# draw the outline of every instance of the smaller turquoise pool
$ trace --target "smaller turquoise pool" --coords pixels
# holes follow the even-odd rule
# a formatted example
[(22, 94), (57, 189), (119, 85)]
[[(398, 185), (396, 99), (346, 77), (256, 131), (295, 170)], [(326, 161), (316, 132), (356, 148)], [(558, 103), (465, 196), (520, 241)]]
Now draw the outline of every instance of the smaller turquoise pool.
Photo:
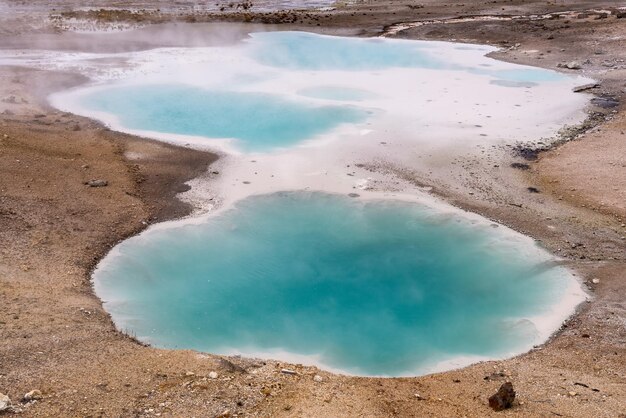
[(286, 99), (280, 96), (268, 94), (227, 91), (212, 91), (180, 84), (148, 85), (121, 86), (95, 91), (82, 97), (81, 105), (90, 111), (105, 112), (116, 116), (123, 127), (127, 129), (212, 138), (235, 139), (237, 148), (247, 151), (266, 151), (291, 145), (327, 132), (343, 124), (363, 122), (368, 116), (367, 110), (349, 106), (322, 106)]

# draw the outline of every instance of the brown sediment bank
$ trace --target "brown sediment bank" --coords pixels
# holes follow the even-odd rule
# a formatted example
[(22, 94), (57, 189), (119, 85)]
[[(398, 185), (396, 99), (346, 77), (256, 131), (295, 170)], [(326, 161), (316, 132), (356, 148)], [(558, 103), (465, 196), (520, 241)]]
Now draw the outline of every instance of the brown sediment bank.
[[(626, 281), (626, 216), (624, 209), (626, 182), (626, 123), (621, 108), (597, 109), (611, 119), (580, 138), (539, 155), (538, 160), (528, 161), (507, 153), (494, 154), (497, 164), (469, 158), (444, 176), (404, 172), (402, 167), (372, 165), (372, 169), (388, 170), (416, 182), (434, 186), (435, 192), (453, 203), (503, 223), (529, 235), (566, 260), (588, 285), (593, 296), (548, 344), (510, 360), (487, 362), (450, 372), (416, 378), (383, 379), (337, 376), (311, 368), (268, 361), (221, 357), (187, 351), (162, 350), (143, 346), (116, 330), (89, 286), (90, 267), (116, 242), (141, 230), (149, 223), (186, 215), (191, 208), (174, 197), (185, 189), (184, 182), (202, 173), (215, 156), (109, 131), (96, 122), (50, 109), (40, 101), (46, 93), (81, 82), (73, 75), (0, 66), (0, 97), (4, 111), (0, 118), (0, 390), (11, 397), (15, 408), (23, 416), (324, 416), (545, 416), (616, 417), (626, 413)], [(393, 23), (474, 14), (530, 14), (572, 9), (581, 10), (582, 17), (565, 18), (424, 25), (399, 32), (397, 36), (431, 39), (453, 39), (512, 47), (495, 55), (501, 59), (553, 68), (560, 62), (578, 61), (582, 72), (602, 82), (592, 92), (622, 99), (626, 73), (622, 37), (626, 37), (626, 19), (583, 12), (586, 8), (614, 7), (614, 2), (578, 1), (545, 5), (538, 2), (480, 2), (444, 7), (433, 1), (422, 2), (424, 7), (409, 8), (404, 3), (389, 1), (359, 4), (326, 13), (313, 22), (324, 30), (376, 35)], [(512, 381), (519, 396), (512, 410), (496, 414), (487, 405), (487, 399), (506, 380)], [(26, 48), (32, 40), (17, 25), (10, 45)], [(38, 402), (21, 403), (19, 398), (34, 388), (43, 392)], [(107, 187), (89, 187), (83, 183), (92, 179), (107, 179)], [(528, 171), (510, 167), (512, 162), (528, 165)], [(283, 367), (297, 371), (297, 375), (281, 373)], [(80, 49), (80, 35), (70, 35), (78, 40), (72, 47)]]

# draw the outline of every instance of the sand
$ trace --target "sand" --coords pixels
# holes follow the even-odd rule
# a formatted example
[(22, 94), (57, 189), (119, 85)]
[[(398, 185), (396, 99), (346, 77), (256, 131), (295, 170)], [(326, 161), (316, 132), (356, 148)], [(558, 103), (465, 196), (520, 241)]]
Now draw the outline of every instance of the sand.
[[(219, 357), (186, 351), (169, 351), (145, 347), (114, 329), (108, 316), (90, 290), (89, 272), (114, 243), (143, 229), (149, 223), (182, 216), (192, 210), (173, 196), (186, 188), (184, 182), (202, 174), (215, 157), (203, 152), (182, 149), (110, 131), (91, 121), (55, 111), (40, 103), (43, 95), (81, 82), (75, 75), (1, 67), (0, 97), (16, 96), (16, 103), (1, 103), (15, 115), (0, 115), (0, 392), (8, 394), (24, 416), (216, 416), (220, 414), (246, 416), (566, 416), (621, 416), (626, 398), (624, 275), (626, 264), (623, 194), (626, 175), (623, 165), (623, 116), (619, 108), (604, 111), (614, 119), (572, 142), (542, 154), (536, 162), (513, 157), (509, 149), (486, 150), (483, 159), (468, 155), (446, 171), (412, 171), (388, 161), (371, 161), (366, 169), (432, 188), (432, 193), (458, 206), (503, 223), (540, 241), (550, 251), (563, 257), (587, 284), (593, 296), (550, 342), (528, 353), (509, 360), (483, 363), (456, 371), (416, 378), (388, 379), (353, 378), (329, 374), (312, 368), (269, 361)], [(558, 62), (591, 60), (579, 72), (603, 82), (598, 91), (621, 97), (624, 83), (620, 37), (626, 32), (626, 19), (588, 17), (584, 19), (474, 23), (422, 26), (397, 34), (415, 38), (458, 39), (482, 43), (505, 42), (514, 49), (496, 54), (497, 58), (555, 68)], [(571, 2), (547, 6), (532, 2), (498, 4), (477, 2), (451, 10), (424, 1), (425, 8), (411, 9), (392, 1), (328, 12), (318, 20), (325, 31), (379, 35), (389, 23), (472, 13), (524, 13), (571, 8), (601, 7), (600, 2)], [(496, 414), (487, 407), (487, 399), (506, 380), (512, 381), (519, 397), (510, 411)], [(18, 400), (32, 388), (42, 390), (43, 399), (22, 405)], [(82, 183), (93, 178), (107, 178), (109, 186), (93, 189)], [(12, 28), (11, 42), (29, 42), (19, 37), (19, 22)], [(508, 165), (514, 161), (530, 165), (528, 170), (517, 170)], [(281, 373), (282, 368), (298, 371), (296, 375)], [(526, 187), (536, 187), (541, 193), (529, 193)]]

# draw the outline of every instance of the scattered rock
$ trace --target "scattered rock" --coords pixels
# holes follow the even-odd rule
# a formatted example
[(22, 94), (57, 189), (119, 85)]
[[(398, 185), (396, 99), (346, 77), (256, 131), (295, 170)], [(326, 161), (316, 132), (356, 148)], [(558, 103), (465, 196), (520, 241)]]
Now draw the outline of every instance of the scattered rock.
[(578, 70), (582, 68), (582, 64), (576, 61), (572, 61), (568, 63), (561, 63), (557, 64), (557, 67), (560, 68), (565, 68), (573, 70)]
[(495, 372), (488, 375), (483, 378), (486, 381), (492, 381), (505, 380), (503, 379), (507, 376), (506, 375), (504, 372), (500, 371), (499, 372)]
[(594, 278), (593, 280), (592, 278), (592, 283), (595, 284), (596, 284), (600, 283), (600, 279)]
[(319, 375), (315, 375), (313, 378), (314, 381), (319, 383), (323, 382), (323, 377)]
[(534, 187), (527, 187), (527, 190), (531, 193), (540, 193), (540, 190), (538, 188)]
[(571, 62), (565, 64), (565, 68), (573, 70), (578, 70), (582, 68), (582, 66), (579, 62), (575, 61), (571, 61)]
[(581, 92), (595, 88), (596, 88), (600, 86), (600, 84), (596, 83), (588, 83), (590, 84), (586, 84), (579, 86), (573, 88), (573, 92)]
[(41, 391), (40, 391), (36, 389), (34, 390), (32, 390), (24, 395), (23, 400), (27, 402), (34, 400), (38, 400), (43, 398)]
[(231, 410), (226, 410), (217, 416), (217, 418), (230, 418), (232, 415), (230, 411)]
[(10, 398), (2, 393), (0, 393), (0, 412), (8, 410), (11, 406), (11, 402)]
[(245, 368), (234, 363), (233, 362), (226, 359), (220, 358), (218, 362), (222, 368), (229, 372), (245, 373), (247, 372)]
[(619, 101), (617, 99), (610, 97), (598, 97), (591, 99), (591, 103), (599, 107), (604, 109), (616, 107), (619, 105)]
[(501, 411), (510, 408), (515, 398), (515, 392), (513, 386), (511, 382), (504, 382), (498, 390), (496, 394), (492, 395), (489, 399), (489, 406), (495, 411)]
[(195, 376), (195, 373), (190, 371), (187, 371), (185, 374), (186, 377), (191, 377)]
[(530, 166), (528, 164), (515, 162), (510, 165), (513, 169), (514, 168), (522, 170), (529, 170), (530, 168)]
[(513, 150), (516, 155), (523, 158), (528, 161), (534, 161), (538, 159), (538, 156), (541, 151), (542, 150), (528, 146), (520, 145), (516, 145)]
[(577, 392), (573, 391), (569, 391), (571, 392), (568, 392), (568, 395), (572, 397), (573, 397), (577, 396)]
[(213, 371), (209, 373), (208, 376), (211, 379), (217, 379), (219, 375), (218, 374), (217, 372)]
[(85, 183), (89, 186), (92, 187), (103, 187), (108, 186), (108, 182), (107, 180), (99, 179), (92, 179)]
[(297, 375), (298, 373), (296, 371), (288, 369), (283, 369), (282, 368), (281, 373), (291, 375)]

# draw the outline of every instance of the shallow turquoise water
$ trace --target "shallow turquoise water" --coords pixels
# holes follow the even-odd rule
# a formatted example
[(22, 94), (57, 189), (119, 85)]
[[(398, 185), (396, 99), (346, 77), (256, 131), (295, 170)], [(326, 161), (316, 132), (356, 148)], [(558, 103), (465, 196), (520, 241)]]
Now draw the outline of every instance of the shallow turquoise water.
[[(462, 78), (469, 75), (488, 77), (493, 85), (530, 88), (539, 83), (565, 80), (567, 76), (553, 71), (501, 63), (497, 65), (486, 63), (468, 66), (462, 58), (471, 47), (464, 45), (453, 46), (429, 42), (333, 37), (301, 32), (258, 32), (229, 51), (201, 51), (215, 60), (194, 72), (184, 73), (185, 65), (175, 61), (174, 72), (169, 78), (170, 84), (138, 84), (95, 89), (80, 96), (78, 106), (82, 111), (104, 113), (115, 116), (122, 128), (170, 134), (188, 135), (213, 139), (233, 139), (235, 148), (244, 151), (271, 151), (327, 134), (341, 125), (363, 123), (374, 110), (365, 107), (368, 103), (375, 107), (378, 96), (362, 88), (338, 85), (319, 74), (334, 71), (349, 72), (356, 81), (366, 74), (378, 88), (394, 81), (384, 71), (398, 68), (415, 69), (415, 78), (406, 82), (409, 89), (434, 77)], [(199, 81), (194, 78), (212, 80), (213, 73), (226, 72), (231, 78), (212, 85), (211, 90), (181, 83)], [(298, 84), (303, 79), (310, 85), (301, 87), (295, 93), (301, 97), (289, 96), (291, 83)], [(275, 86), (264, 93), (254, 91), (260, 87), (275, 80)], [(332, 100), (337, 104), (321, 106), (312, 98)], [(298, 81), (279, 79), (282, 74), (295, 75)], [(241, 68), (227, 67), (233, 62), (241, 62)], [(414, 103), (420, 104), (423, 98), (416, 94)], [(467, 96), (467, 104), (471, 105), (474, 99)], [(446, 70), (446, 72), (420, 71), (425, 70)], [(322, 77), (326, 83), (315, 84)], [(178, 72), (186, 74), (178, 79)]]
[(219, 353), (280, 351), (317, 357), (316, 363), (357, 374), (374, 375), (403, 375), (424, 372), (441, 360), (462, 356), (496, 356), (531, 347), (537, 334), (531, 322), (510, 319), (539, 315), (552, 303), (559, 300), (568, 279), (563, 270), (526, 255), (521, 244), (503, 238), (497, 229), (486, 224), (476, 225), (455, 215), (444, 214), (413, 204), (390, 201), (364, 202), (346, 197), (316, 193), (294, 192), (251, 197), (239, 202), (234, 208), (198, 224), (188, 224), (166, 229), (156, 229), (121, 243), (94, 273), (96, 291), (119, 326), (158, 346), (196, 349)]
[(207, 90), (182, 84), (140, 85), (116, 87), (90, 94), (82, 99), (82, 103), (87, 109), (116, 115), (123, 126), (129, 129), (140, 130), (213, 138), (236, 138), (238, 148), (248, 151), (265, 151), (290, 145), (328, 131), (344, 123), (356, 123), (365, 120), (368, 115), (367, 110), (344, 106), (319, 106), (288, 100), (276, 95), (254, 93)]
[(266, 65), (283, 68), (307, 70), (347, 70), (354, 71), (386, 69), (396, 67), (441, 68), (447, 66), (445, 62), (428, 53), (433, 48), (428, 48), (417, 42), (392, 42), (378, 38), (357, 38), (324, 36), (305, 32), (267, 32), (252, 34), (250, 54), (256, 60)]
[[(351, 71), (382, 70), (394, 68), (415, 68), (458, 71), (491, 76), (503, 80), (525, 82), (553, 81), (564, 80), (567, 76), (558, 72), (524, 66), (512, 69), (491, 69), (487, 67), (478, 68), (450, 62), (438, 52), (437, 48), (442, 46), (437, 42), (412, 41), (404, 40), (392, 40), (377, 38), (355, 38), (326, 36), (303, 32), (266, 32), (252, 34), (250, 53), (258, 62), (274, 67), (303, 70), (342, 70)], [(461, 51), (473, 48), (460, 44), (454, 48)]]

